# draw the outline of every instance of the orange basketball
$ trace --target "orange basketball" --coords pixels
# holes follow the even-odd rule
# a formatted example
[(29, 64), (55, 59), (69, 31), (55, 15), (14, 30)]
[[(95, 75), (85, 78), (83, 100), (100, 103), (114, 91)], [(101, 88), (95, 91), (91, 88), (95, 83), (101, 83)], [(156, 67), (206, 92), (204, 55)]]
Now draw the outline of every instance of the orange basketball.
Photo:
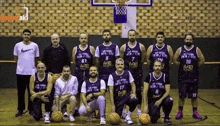
[(142, 114), (139, 116), (139, 120), (142, 125), (145, 125), (150, 123), (151, 122), (149, 114)]
[(117, 113), (113, 112), (115, 113), (111, 113), (109, 116), (109, 118), (110, 124), (115, 125), (119, 124), (120, 122), (120, 117)]
[(62, 121), (63, 117), (63, 115), (61, 111), (53, 111), (53, 112), (51, 116), (51, 117), (54, 122), (58, 122)]

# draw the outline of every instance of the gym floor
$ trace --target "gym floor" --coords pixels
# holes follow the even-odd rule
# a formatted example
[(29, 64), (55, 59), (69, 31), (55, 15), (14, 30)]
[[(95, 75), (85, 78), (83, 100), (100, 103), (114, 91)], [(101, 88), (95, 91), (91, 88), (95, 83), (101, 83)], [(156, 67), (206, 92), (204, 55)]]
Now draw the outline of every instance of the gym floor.
[[(172, 110), (171, 115), (172, 124), (177, 125), (220, 125), (220, 89), (200, 89), (199, 92), (199, 96), (198, 100), (199, 104), (198, 109), (199, 113), (203, 116), (203, 120), (197, 120), (192, 118), (192, 112), (191, 101), (190, 99), (186, 99), (183, 113), (183, 119), (179, 120), (176, 120), (175, 117), (178, 107), (178, 90), (176, 89), (172, 89), (170, 94), (172, 98), (173, 96), (174, 101), (174, 105)], [(43, 117), (40, 121), (35, 121), (33, 117), (32, 117), (26, 112), (23, 116), (19, 117), (15, 117), (15, 115), (17, 111), (17, 91), (16, 89), (8, 88), (2, 88), (0, 91), (1, 102), (0, 103), (0, 125), (44, 125), (44, 121)], [(87, 122), (87, 117), (76, 117), (76, 122), (73, 123), (69, 122), (64, 122), (56, 123), (52, 122), (48, 125), (99, 125), (99, 119), (94, 118), (92, 122), (91, 123)], [(110, 105), (109, 94), (106, 94), (106, 114), (107, 124), (109, 124), (108, 121), (108, 116), (110, 112)], [(136, 116), (136, 109), (132, 115), (132, 119), (134, 123), (134, 125), (140, 125), (140, 124), (137, 117)], [(156, 124), (153, 125), (161, 125), (163, 124), (163, 120), (161, 117)], [(121, 121), (121, 125), (126, 125), (126, 123), (122, 122)], [(44, 111), (44, 104), (42, 110)]]

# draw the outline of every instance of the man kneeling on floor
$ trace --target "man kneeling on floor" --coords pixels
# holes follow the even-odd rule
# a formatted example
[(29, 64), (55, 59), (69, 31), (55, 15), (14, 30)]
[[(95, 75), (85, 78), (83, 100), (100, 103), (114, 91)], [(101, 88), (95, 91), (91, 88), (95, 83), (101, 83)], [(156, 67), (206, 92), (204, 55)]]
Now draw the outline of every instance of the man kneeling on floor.
[(70, 104), (70, 114), (69, 118), (71, 122), (74, 122), (75, 120), (74, 116), (73, 116), (75, 109), (77, 101), (76, 102), (76, 97), (75, 97), (78, 92), (78, 81), (76, 77), (72, 75), (71, 76), (71, 71), (70, 66), (64, 66), (63, 68), (61, 77), (56, 80), (55, 85), (55, 95), (54, 93), (55, 99), (55, 105), (54, 107), (55, 111), (61, 111), (61, 109), (64, 105), (69, 104)]
[(42, 114), (41, 105), (43, 103), (45, 103), (45, 111), (46, 109), (45, 118), (45, 123), (50, 123), (50, 114), (52, 106), (53, 103), (52, 98), (49, 94), (50, 94), (52, 87), (52, 76), (45, 72), (46, 68), (44, 63), (39, 63), (37, 66), (37, 72), (33, 75), (31, 76), (30, 81), (30, 88), (31, 98), (30, 98), (33, 102), (33, 115), (34, 119), (38, 121), (42, 118)]
[(82, 115), (87, 115), (89, 118), (88, 122), (89, 121), (91, 121), (92, 112), (96, 111), (94, 110), (99, 110), (100, 114), (100, 124), (106, 124), (105, 117), (105, 99), (104, 94), (105, 96), (106, 85), (104, 80), (98, 78), (98, 68), (95, 66), (91, 66), (89, 70), (90, 78), (84, 81), (82, 85), (81, 91), (81, 95), (82, 101), (83, 103), (79, 109), (79, 114)]

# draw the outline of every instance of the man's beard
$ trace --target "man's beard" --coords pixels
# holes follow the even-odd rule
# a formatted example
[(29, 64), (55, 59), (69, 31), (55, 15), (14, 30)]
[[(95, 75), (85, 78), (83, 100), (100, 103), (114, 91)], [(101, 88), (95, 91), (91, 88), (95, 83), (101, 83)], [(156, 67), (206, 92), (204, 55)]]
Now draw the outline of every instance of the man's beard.
[(187, 42), (184, 44), (188, 47), (189, 47), (193, 44), (191, 42)]
[(135, 40), (136, 39), (132, 38), (128, 40), (131, 42), (135, 42)]
[(66, 79), (68, 79), (69, 78), (69, 74), (65, 74), (62, 76)]
[(104, 40), (105, 42), (109, 42), (110, 40), (110, 38), (105, 38)]
[(90, 75), (91, 78), (95, 78), (99, 75), (97, 74), (93, 75)]

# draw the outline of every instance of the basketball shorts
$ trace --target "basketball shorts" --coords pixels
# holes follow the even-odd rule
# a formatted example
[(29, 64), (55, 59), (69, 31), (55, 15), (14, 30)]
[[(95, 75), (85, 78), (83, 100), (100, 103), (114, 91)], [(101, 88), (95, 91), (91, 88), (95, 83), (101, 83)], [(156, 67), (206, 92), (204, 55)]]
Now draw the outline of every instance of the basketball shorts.
[(188, 98), (197, 98), (198, 92), (198, 83), (180, 83), (179, 81), (179, 97), (182, 98), (186, 98), (188, 95)]

